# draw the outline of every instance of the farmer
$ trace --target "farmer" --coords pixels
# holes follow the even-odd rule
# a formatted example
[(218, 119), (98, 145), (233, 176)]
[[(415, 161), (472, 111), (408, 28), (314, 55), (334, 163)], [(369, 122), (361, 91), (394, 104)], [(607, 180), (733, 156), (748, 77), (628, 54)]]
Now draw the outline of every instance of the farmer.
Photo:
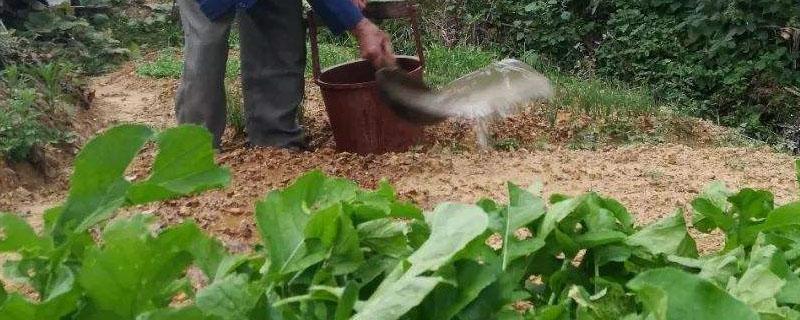
[[(234, 16), (238, 15), (241, 41), (241, 66), (248, 141), (250, 145), (301, 149), (305, 147), (303, 133), (298, 122), (298, 107), (303, 100), (305, 60), (305, 30), (301, 0), (178, 0), (185, 38), (184, 69), (176, 101), (176, 114), (179, 123), (202, 124), (214, 134), (214, 146), (219, 147), (226, 122), (226, 101), (224, 81), (228, 51), (228, 38)], [(312, 6), (334, 33), (351, 32), (358, 40), (361, 56), (377, 66), (394, 59), (389, 37), (361, 14), (367, 0), (310, 0)]]

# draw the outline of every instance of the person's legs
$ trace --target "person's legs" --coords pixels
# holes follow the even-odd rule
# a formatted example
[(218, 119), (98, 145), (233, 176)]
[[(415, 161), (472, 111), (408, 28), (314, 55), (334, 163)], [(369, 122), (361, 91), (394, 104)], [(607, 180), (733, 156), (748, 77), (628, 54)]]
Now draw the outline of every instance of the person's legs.
[(305, 50), (305, 27), (302, 16), (302, 5), (300, 0), (259, 0), (254, 7), (240, 14), (241, 55), (245, 113), (247, 118), (246, 125), (249, 141), (252, 145), (286, 147), (297, 147), (303, 145), (303, 134), (298, 122), (298, 107), (302, 103), (304, 90)]
[(226, 102), (224, 86), (225, 69), (228, 55), (228, 38), (233, 18), (233, 14), (212, 22), (200, 9), (197, 0), (178, 0), (182, 24), (185, 36), (184, 57), (184, 68), (176, 100), (176, 115), (179, 123), (190, 123), (203, 125), (214, 134), (214, 146), (219, 146), (226, 123)]

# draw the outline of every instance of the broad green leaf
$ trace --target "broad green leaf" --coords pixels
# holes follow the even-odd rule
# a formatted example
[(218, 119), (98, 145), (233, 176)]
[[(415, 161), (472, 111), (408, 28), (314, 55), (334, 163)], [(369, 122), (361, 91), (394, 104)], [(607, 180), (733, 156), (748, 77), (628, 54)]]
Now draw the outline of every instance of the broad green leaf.
[(227, 271), (223, 265), (225, 263), (234, 263), (235, 258), (229, 256), (221, 242), (218, 240), (203, 234), (195, 223), (185, 223), (174, 228), (177, 229), (186, 229), (176, 233), (189, 239), (181, 242), (190, 244), (186, 249), (194, 258), (194, 263), (210, 280), (214, 280), (221, 272), (223, 276)]
[(785, 279), (786, 283), (781, 290), (781, 291), (776, 298), (779, 304), (791, 304), (795, 305), (800, 304), (800, 277), (796, 274), (792, 272), (787, 274)]
[(624, 262), (630, 258), (632, 251), (630, 247), (623, 245), (609, 245), (605, 246), (594, 248), (593, 252), (595, 257), (595, 262), (598, 267), (601, 267), (609, 263), (613, 262), (617, 262), (619, 263)]
[(715, 228), (719, 228), (727, 233), (731, 232), (735, 224), (734, 218), (728, 215), (718, 207), (710, 200), (705, 198), (697, 198), (691, 202), (694, 215), (695, 223), (698, 229), (703, 232), (710, 232)]
[(773, 210), (774, 206), (774, 195), (768, 191), (762, 190), (744, 189), (729, 198), (729, 202), (736, 208), (740, 218), (749, 223), (753, 219), (761, 219), (766, 217), (769, 212)]
[[(583, 232), (595, 232), (614, 231), (623, 232), (627, 234), (633, 233), (633, 229), (626, 226), (627, 222), (621, 221), (617, 218), (617, 214), (605, 207), (606, 201), (601, 197), (594, 193), (585, 194), (585, 200), (582, 206), (578, 208), (579, 213), (568, 219), (561, 221), (568, 225), (573, 223), (582, 223), (584, 228)], [(625, 217), (625, 214), (618, 214), (624, 219), (632, 217)], [(613, 210), (620, 210), (614, 206), (614, 204), (611, 204)]]
[[(38, 310), (37, 306), (19, 294), (10, 294), (8, 297), (0, 307), (0, 314), (3, 320), (25, 320), (40, 319), (38, 316)], [(44, 320), (57, 320), (55, 319), (41, 319)]]
[(645, 227), (641, 230), (627, 238), (624, 242), (631, 246), (644, 248), (649, 253), (655, 255), (673, 255), (691, 257), (695, 257), (698, 255), (695, 243), (688, 233), (686, 227), (682, 212), (679, 209), (675, 214), (671, 215)]
[(124, 204), (126, 194), (130, 185), (123, 175), (128, 166), (142, 147), (153, 136), (153, 131), (145, 126), (137, 125), (124, 125), (110, 129), (92, 140), (83, 148), (74, 161), (74, 172), (71, 179), (69, 194), (56, 223), (53, 231), (57, 241), (62, 241), (67, 234), (74, 232), (80, 232), (109, 217), (113, 212)]
[(497, 265), (493, 265), (486, 263), (482, 264), (471, 260), (464, 260), (456, 263), (456, 279), (457, 286), (453, 286), (445, 285), (437, 287), (433, 294), (428, 298), (431, 298), (431, 306), (427, 310), (427, 318), (436, 320), (439, 319), (451, 319), (460, 312), (478, 297), (480, 292), (497, 280), (497, 275), (500, 271)]
[(332, 248), (339, 232), (339, 218), (342, 213), (342, 209), (341, 205), (335, 205), (319, 211), (310, 216), (309, 220), (304, 230), (305, 236), (307, 238), (316, 239), (320, 240), (321, 244), (327, 249)]
[(3, 265), (3, 274), (4, 278), (10, 281), (28, 285), (38, 292), (45, 292), (47, 289), (49, 277), (50, 277), (49, 262), (46, 258), (38, 257), (33, 257), (29, 258), (24, 258), (16, 260), (12, 259), (7, 260)]
[(749, 268), (730, 290), (732, 294), (755, 309), (760, 312), (766, 308), (777, 307), (777, 302), (775, 297), (780, 291), (785, 281), (770, 271), (767, 265), (757, 265)]
[(359, 283), (363, 284), (371, 282), (379, 277), (390, 273), (396, 269), (397, 265), (401, 263), (401, 260), (379, 255), (374, 255), (368, 259), (360, 266), (358, 270), (353, 273), (352, 278)]
[(20, 217), (10, 213), (0, 213), (0, 253), (5, 252), (14, 252), (47, 250), (53, 246), (43, 239), (40, 239), (30, 225)]
[(755, 320), (759, 319), (758, 314), (741, 301), (738, 300), (710, 282), (695, 275), (671, 268), (662, 268), (645, 271), (628, 282), (627, 286), (637, 293), (637, 297), (642, 301), (655, 319), (664, 320), (715, 319), (728, 319)]
[(411, 251), (406, 239), (406, 234), (410, 229), (407, 223), (386, 218), (366, 222), (358, 225), (357, 229), (360, 241), (365, 246), (378, 253), (397, 258), (404, 258), (410, 255)]
[(332, 248), (328, 262), (331, 266), (333, 275), (335, 276), (347, 274), (356, 271), (364, 260), (364, 256), (359, 245), (359, 239), (358, 234), (349, 216), (344, 211), (340, 211), (339, 216), (337, 220), (339, 228), (335, 242)]
[(214, 164), (210, 134), (201, 127), (186, 125), (167, 130), (158, 136), (159, 152), (149, 180), (132, 186), (123, 176), (126, 169), (146, 142), (153, 138), (154, 132), (145, 126), (133, 125), (124, 125), (110, 129), (87, 144), (75, 160), (75, 170), (71, 180), (69, 195), (63, 206), (55, 213), (58, 217), (53, 227), (53, 233), (57, 241), (62, 242), (70, 233), (83, 231), (110, 216), (117, 209), (126, 204), (137, 204), (170, 198), (224, 185), (229, 181), (229, 174)]
[(715, 283), (720, 286), (725, 286), (731, 278), (739, 274), (744, 267), (745, 253), (742, 247), (737, 247), (736, 249), (720, 253), (714, 255), (701, 257), (697, 259), (682, 257), (670, 256), (669, 260), (677, 263), (689, 268), (698, 269), (699, 271), (698, 275)]
[(733, 224), (731, 218), (725, 215), (731, 205), (728, 202), (728, 198), (731, 194), (723, 182), (717, 181), (708, 186), (699, 197), (692, 201), (693, 211), (693, 223), (694, 227), (703, 232), (709, 232), (720, 226), (720, 222), (726, 229), (724, 230), (730, 230), (730, 226)]
[(581, 249), (578, 243), (569, 235), (568, 235), (557, 228), (554, 231), (555, 239), (559, 249), (570, 259), (574, 258)]
[(325, 257), (329, 260), (327, 262), (332, 268), (333, 275), (342, 275), (355, 271), (364, 259), (363, 254), (359, 246), (359, 240), (358, 235), (349, 217), (343, 210), (342, 205), (334, 205), (313, 214), (306, 227), (305, 232), (307, 239), (316, 239), (320, 241), (326, 253)]
[(323, 260), (325, 252), (320, 252), (308, 247), (305, 241), (305, 230), (313, 211), (325, 208), (338, 201), (353, 199), (356, 195), (357, 187), (351, 183), (343, 180), (326, 178), (321, 172), (312, 172), (300, 178), (290, 186), (280, 191), (270, 192), (265, 199), (259, 202), (256, 207), (256, 217), (258, 228), (270, 254), (270, 274), (277, 275), (283, 275), (302, 270)]
[(488, 228), (488, 219), (484, 211), (477, 206), (448, 203), (440, 204), (428, 217), (432, 233), (426, 242), (406, 260), (410, 265), (406, 270), (401, 263), (391, 274), (386, 277), (358, 312), (353, 319), (380, 319), (391, 320), (398, 319), (421, 302), (443, 279), (439, 277), (420, 276), (424, 273), (438, 270), (446, 264), (471, 242)]
[(742, 231), (742, 237), (746, 239), (755, 239), (755, 236), (760, 232), (764, 232), (778, 229), (793, 226), (800, 226), (800, 202), (794, 202), (774, 209), (769, 213), (765, 222), (761, 224), (748, 227)]
[(121, 319), (132, 319), (142, 312), (167, 306), (160, 304), (169, 303), (156, 299), (164, 294), (173, 282), (179, 279), (191, 261), (191, 255), (186, 251), (193, 239), (185, 234), (193, 230), (178, 226), (165, 231), (155, 238), (151, 236), (148, 230), (148, 216), (137, 215), (131, 218), (114, 222), (107, 227), (103, 234), (104, 245), (99, 248), (91, 248), (83, 261), (83, 267), (79, 275), (79, 282), (94, 305), (100, 310), (114, 313)]
[(570, 198), (562, 200), (552, 205), (546, 213), (537, 233), (536, 237), (543, 240), (547, 238), (556, 227), (558, 223), (574, 212), (584, 201), (586, 197), (579, 197), (575, 198)]
[(501, 250), (502, 268), (504, 271), (511, 262), (515, 259), (532, 253), (544, 246), (542, 239), (530, 239), (531, 241), (525, 242), (515, 238), (515, 231), (531, 223), (545, 214), (545, 205), (543, 200), (509, 182), (508, 187), (509, 196), (510, 200), (507, 209), (501, 212), (504, 216), (502, 228), (503, 245)]
[(476, 206), (451, 203), (443, 203), (438, 206), (430, 216), (431, 235), (423, 245), (407, 259), (411, 266), (407, 273), (415, 276), (427, 271), (434, 271), (446, 263), (470, 242), (484, 232), (488, 226), (488, 220), (484, 211)]
[(410, 276), (408, 277), (403, 277), (393, 283), (386, 289), (391, 291), (385, 293), (377, 292), (365, 303), (361, 310), (350, 319), (354, 320), (369, 320), (373, 319), (392, 320), (398, 319), (420, 303), (443, 279), (436, 277)]
[(248, 315), (258, 302), (259, 298), (263, 293), (265, 289), (259, 287), (257, 282), (250, 282), (247, 275), (241, 274), (231, 274), (212, 283), (197, 294), (196, 301), (197, 308), (203, 311), (204, 314), (217, 316), (222, 319), (236, 320), (241, 319), (247, 319)]
[[(499, 267), (493, 267), (498, 271), (494, 272), (497, 279), (481, 291), (478, 296), (470, 304), (460, 311), (456, 318), (467, 320), (494, 319), (499, 317), (503, 311), (508, 310), (508, 306), (512, 303), (520, 300), (530, 298), (529, 293), (520, 291), (520, 285), (528, 275), (526, 268), (526, 261), (522, 260), (518, 260), (510, 265), (508, 269), (504, 272), (500, 272)], [(487, 261), (486, 264), (491, 265), (499, 265), (499, 261)]]
[(603, 283), (607, 285), (601, 289), (596, 287), (597, 293), (592, 295), (582, 286), (572, 285), (566, 295), (578, 305), (578, 314), (577, 319), (620, 319), (626, 314), (635, 311), (634, 305), (626, 295), (621, 285), (613, 283)]
[(59, 320), (78, 309), (79, 294), (75, 291), (69, 289), (68, 291), (52, 295), (40, 303), (35, 303), (17, 293), (9, 294), (4, 301), (0, 302), (0, 319), (7, 320)]
[(637, 299), (642, 303), (646, 312), (645, 314), (641, 316), (641, 319), (665, 320), (678, 319), (677, 317), (670, 317), (669, 310), (670, 305), (669, 303), (668, 292), (660, 287), (647, 283), (643, 284), (637, 284), (636, 287), (632, 287), (636, 294)]
[(48, 318), (57, 319), (76, 310), (78, 306), (78, 302), (80, 298), (80, 294), (78, 290), (74, 273), (71, 269), (61, 264), (53, 275), (42, 302), (38, 307), (39, 311), (38, 313), (40, 318)]
[(539, 320), (566, 320), (570, 319), (569, 312), (566, 305), (560, 304), (558, 305), (550, 305), (539, 308), (536, 309), (536, 315), (534, 319)]
[(622, 231), (626, 233), (634, 233), (634, 218), (622, 204), (616, 200), (609, 198), (598, 197), (599, 202), (604, 209), (609, 210), (620, 223), (622, 228)]
[(542, 216), (545, 212), (545, 202), (539, 197), (535, 196), (531, 193), (509, 182), (508, 187), (509, 198), (508, 213), (505, 225), (506, 230), (512, 232), (517, 229), (525, 226)]
[(139, 204), (168, 199), (177, 197), (227, 185), (230, 179), (230, 173), (225, 169), (218, 167), (214, 161), (214, 150), (212, 144), (212, 134), (202, 127), (191, 125), (185, 125), (169, 129), (159, 134), (156, 138), (159, 150), (152, 168), (152, 174), (148, 180), (132, 185), (127, 195), (127, 201), (131, 204)]
[(358, 299), (359, 288), (356, 282), (350, 282), (345, 288), (337, 304), (334, 317), (334, 320), (346, 320), (350, 318), (353, 312), (354, 307)]
[(617, 231), (591, 231), (584, 234), (581, 234), (574, 237), (574, 240), (579, 244), (581, 248), (593, 248), (598, 246), (621, 242), (627, 238), (627, 234)]
[(378, 190), (372, 191), (359, 191), (352, 202), (348, 203), (348, 207), (352, 209), (352, 219), (358, 224), (364, 222), (388, 217), (424, 220), (421, 210), (412, 204), (397, 201), (394, 188), (385, 181), (380, 181)]
[[(528, 256), (533, 254), (538, 251), (546, 245), (544, 241), (538, 238), (531, 238), (523, 240), (519, 240), (512, 236), (513, 237), (504, 243), (510, 247), (505, 252), (503, 256), (506, 260), (507, 263), (510, 263), (520, 258)], [(506, 268), (508, 268), (508, 264), (505, 265)]]
[(738, 281), (729, 284), (729, 292), (758, 312), (764, 314), (784, 314), (785, 312), (778, 307), (777, 301), (777, 297), (786, 283), (785, 279), (789, 272), (789, 267), (776, 246), (765, 244), (763, 234), (756, 242), (751, 252), (749, 264), (747, 269)]
[(409, 203), (397, 202), (393, 202), (390, 207), (391, 207), (390, 215), (391, 217), (400, 218), (420, 220), (424, 220), (424, 215), (422, 214), (422, 210), (413, 204)]

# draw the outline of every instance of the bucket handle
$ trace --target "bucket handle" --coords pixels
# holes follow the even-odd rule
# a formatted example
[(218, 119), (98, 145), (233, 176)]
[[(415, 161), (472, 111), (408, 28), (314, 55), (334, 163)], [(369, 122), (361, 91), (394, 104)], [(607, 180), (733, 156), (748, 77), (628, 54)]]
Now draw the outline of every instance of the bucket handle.
[[(369, 2), (364, 12), (365, 17), (376, 20), (391, 19), (409, 19), (416, 48), (416, 53), (422, 67), (425, 65), (425, 60), (418, 20), (418, 6), (407, 1), (393, 1), (391, 2)], [(318, 32), (317, 23), (321, 21), (310, 9), (307, 14), (307, 18), (312, 57), (312, 69), (314, 81), (318, 81), (321, 73), (321, 68), (319, 55)]]

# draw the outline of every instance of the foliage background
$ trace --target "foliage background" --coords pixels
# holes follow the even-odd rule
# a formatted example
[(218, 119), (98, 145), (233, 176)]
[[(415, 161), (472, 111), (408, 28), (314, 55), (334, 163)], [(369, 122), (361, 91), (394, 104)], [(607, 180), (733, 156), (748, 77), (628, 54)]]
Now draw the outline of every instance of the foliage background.
[(787, 134), (798, 125), (797, 113), (800, 109), (800, 75), (797, 44), (800, 37), (800, 7), (795, 0), (653, 0), (637, 1), (615, 0), (500, 0), (496, 1), (462, 0), (431, 1), (423, 0), (423, 8), (427, 15), (428, 30), (448, 45), (467, 43), (497, 48), (510, 55), (520, 56), (531, 51), (541, 55), (550, 66), (586, 77), (619, 80), (648, 89), (658, 101), (672, 104), (686, 113), (714, 120), (721, 124), (738, 127), (750, 135), (760, 139), (773, 139), (773, 133)]

